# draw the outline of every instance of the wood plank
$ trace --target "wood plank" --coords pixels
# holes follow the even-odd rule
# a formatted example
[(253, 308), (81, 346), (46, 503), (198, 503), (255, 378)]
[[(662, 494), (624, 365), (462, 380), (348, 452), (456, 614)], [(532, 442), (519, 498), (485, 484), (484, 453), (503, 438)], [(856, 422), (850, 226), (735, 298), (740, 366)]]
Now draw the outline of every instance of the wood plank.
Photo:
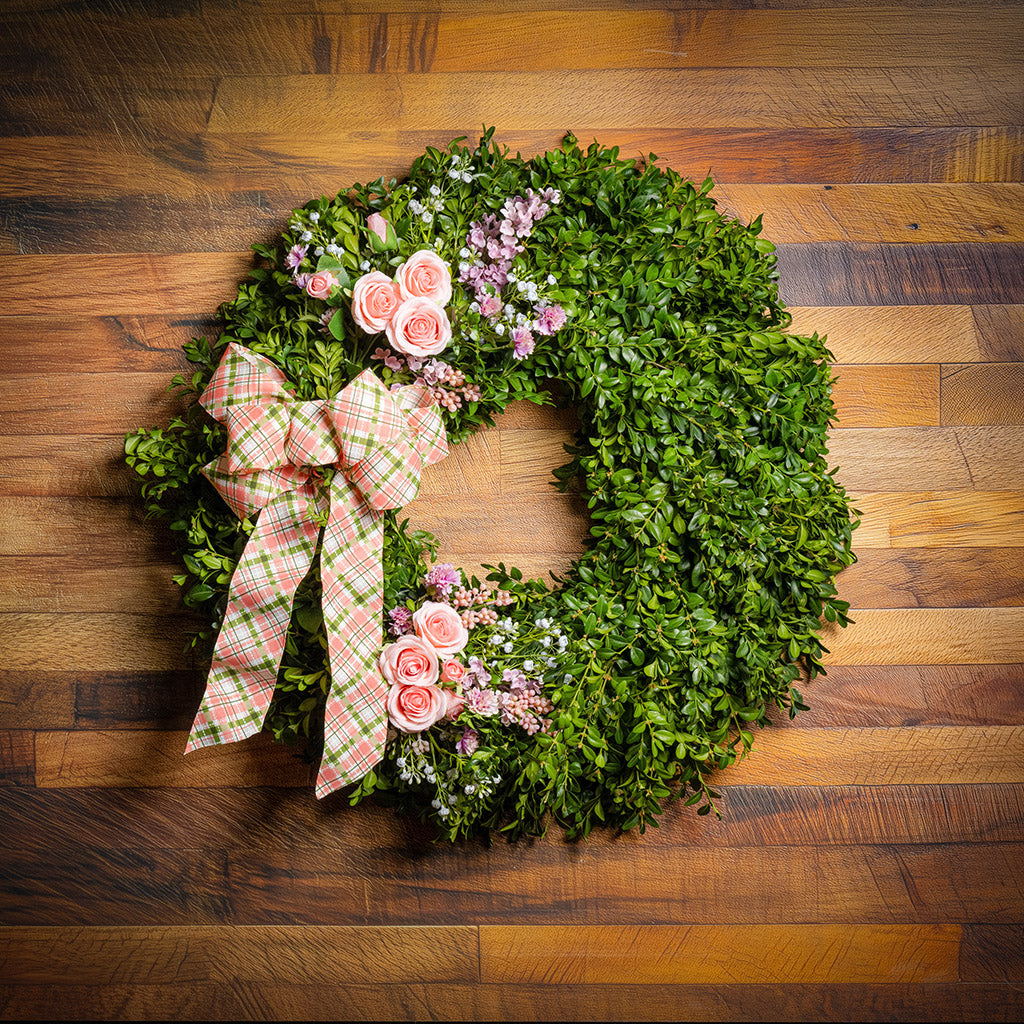
[[(1024, 727), (1014, 726), (941, 726), (906, 729), (867, 728), (863, 729), (773, 728), (758, 734), (753, 755), (715, 777), (715, 785), (776, 785), (799, 786), (860, 785), (921, 785), (950, 783), (1018, 783), (1024, 781), (1024, 769), (1019, 762), (1024, 743)], [(122, 729), (86, 731), (39, 731), (36, 736), (36, 785), (46, 788), (244, 786), (307, 786), (309, 766), (301, 764), (288, 748), (273, 744), (267, 735), (183, 755), (187, 733)]]
[(909, 548), (889, 549), (861, 548), (857, 546), (858, 561), (843, 572), (838, 583), (842, 597), (857, 607), (878, 608), (1012, 606), (1024, 605), (1024, 549), (993, 548)]
[(1024, 449), (1024, 426), (1010, 426), (910, 427), (881, 430), (851, 429), (834, 431), (829, 440), (830, 464), (839, 467), (838, 480), (853, 491), (914, 491), (972, 489), (979, 491), (1024, 490), (1024, 468), (1018, 454)]
[(252, 265), (252, 254), (239, 252), (208, 254), (176, 253), (127, 256), (83, 254), (75, 260), (75, 274), (67, 273), (67, 257), (54, 255), (0, 256), (0, 277), (5, 309), (21, 316), (39, 314), (50, 316), (55, 314), (107, 316), (153, 314), (175, 317), (213, 310), (236, 294), (238, 283)]
[(832, 397), (837, 408), (837, 428), (916, 426), (939, 425), (939, 368), (934, 364), (862, 366), (834, 366), (836, 379)]
[(981, 304), (1021, 304), (1024, 300), (1024, 247), (1014, 242), (996, 246), (983, 243), (934, 243), (915, 245), (852, 242), (796, 243), (778, 247), (781, 296), (786, 303), (799, 306)]
[(832, 653), (824, 658), (826, 664), (847, 665), (895, 664), (912, 665), (947, 664), (1004, 664), (1024, 662), (1024, 609), (1013, 608), (968, 608), (858, 609), (851, 613), (857, 625), (843, 630), (828, 622), (822, 629), (822, 642)]
[[(1024, 184), (973, 183), (969, 184), (732, 184), (719, 184), (715, 194), (724, 211), (746, 223), (763, 214), (765, 236), (778, 243), (839, 242), (897, 243), (1024, 242)], [(0, 215), (10, 253), (228, 252), (243, 249), (256, 240), (271, 240), (280, 232), (292, 209), (306, 201), (304, 193), (283, 191), (278, 185), (275, 191), (257, 190), (207, 193), (200, 207), (193, 196), (181, 198), (156, 194), (61, 199), (48, 197), (0, 198)], [(332, 193), (348, 182), (339, 177), (323, 186)]]
[[(815, 847), (677, 848), (675, 853), (661, 847), (646, 856), (634, 848), (590, 848), (582, 855), (564, 847), (537, 853), (535, 870), (523, 870), (522, 850), (514, 846), (442, 850), (427, 858), (430, 836), (417, 830), (396, 847), (332, 850), (310, 847), (295, 849), (222, 851), (190, 847), (161, 851), (103, 849), (81, 844), (26, 851), (11, 847), (4, 859), (20, 886), (0, 891), (0, 909), (7, 924), (70, 925), (130, 924), (142, 917), (155, 924), (210, 923), (255, 926), (285, 922), (297, 925), (500, 924), (512, 918), (523, 924), (784, 924), (792, 921), (859, 924), (1012, 923), (1020, 920), (1022, 901), (1016, 874), (1024, 848), (1014, 843)], [(550, 877), (564, 880), (552, 893)]]
[(1005, 981), (1017, 983), (1024, 982), (1024, 924), (984, 924), (967, 926), (964, 930), (961, 947), (960, 972), (962, 980), (972, 982)]
[[(792, 330), (797, 333), (827, 335), (829, 346), (839, 364), (931, 363), (1024, 360), (1024, 306), (981, 306), (927, 305), (895, 306), (790, 307), (793, 318)], [(976, 320), (979, 316), (986, 322), (984, 331)], [(999, 322), (998, 330), (988, 325), (993, 319)]]
[(273, 742), (267, 733), (229, 747), (209, 747), (184, 755), (187, 733), (122, 729), (109, 731), (41, 731), (36, 734), (36, 784), (50, 788), (89, 785), (153, 787), (251, 786), (275, 785), (306, 787), (312, 781), (311, 767), (292, 749)]
[(25, 927), (0, 929), (0, 954), (5, 962), (5, 980), (60, 985), (115, 983), (186, 985), (206, 981), (227, 983), (260, 981), (269, 975), (284, 983), (383, 983), (399, 981), (442, 982), (477, 979), (477, 932), (473, 927), (350, 928), (269, 926), (241, 929), (213, 926), (174, 928), (154, 926), (81, 928)]
[(244, 1000), (230, 987), (208, 982), (183, 985), (0, 985), (0, 1012), (10, 1019), (56, 1019), (72, 1005), (84, 1019), (114, 1020), (189, 1019), (236, 1021), (248, 1016), (271, 1020), (314, 1020), (326, 1007), (343, 1006), (348, 1020), (464, 1020), (525, 1021), (546, 1019), (601, 1021), (686, 1019), (708, 1021), (759, 1020), (887, 1021), (916, 1019), (957, 1022), (1012, 1022), (1024, 1015), (1024, 991), (1015, 984), (873, 984), (570, 985), (411, 983), (366, 986), (348, 985), (287, 985), (265, 980), (246, 985)]
[[(486, 983), (496, 982), (559, 985), (569, 983), (675, 983), (708, 984), (743, 981), (757, 983), (840, 981), (847, 983), (948, 982), (957, 980), (956, 959), (961, 931), (956, 925), (906, 926), (792, 925), (733, 928), (705, 926), (677, 927), (584, 927), (576, 929), (495, 925), (480, 928), (481, 979)], [(750, 949), (772, 950), (771, 957), (750, 956)]]
[(967, 364), (944, 364), (941, 368), (941, 421), (943, 425), (976, 424), (1019, 424), (1024, 422), (1024, 362), (1009, 363)]
[(0, 316), (0, 374), (15, 374), (164, 373), (168, 382), (174, 373), (190, 368), (180, 346), (193, 336), (217, 333), (214, 320), (155, 317), (92, 317), (22, 316)]
[(1012, 42), (1024, 29), (1019, 11), (936, 10), (927, 18), (914, 11), (878, 8), (864, 11), (710, 11), (703, 13), (660, 10), (536, 11), (531, 19), (531, 31), (523, 34), (520, 14), (498, 10), (482, 15), (389, 13), (304, 15), (240, 20), (225, 12), (199, 11), (153, 21), (114, 15), (83, 17), (75, 9), (54, 12), (49, 18), (10, 19), (7, 24), (10, 42), (0, 50), (8, 76), (23, 76), (48, 63), (76, 62), (81, 52), (108, 51), (118, 69), (177, 71), (185, 75), (243, 75), (498, 71), (512, 67), (533, 70), (689, 67), (871, 67), (887, 65), (898, 52), (903, 67), (964, 66), (1018, 63), (1021, 55)]
[[(785, 69), (781, 68), (609, 71), (519, 71), (488, 73), (274, 76), (222, 79), (216, 92), (206, 128), (210, 133), (235, 132), (243, 124), (247, 131), (309, 134), (325, 123), (342, 122), (351, 130), (374, 130), (383, 123), (401, 130), (431, 128), (443, 131), (466, 123), (511, 125), (522, 129), (557, 128), (578, 123), (601, 129), (631, 123), (651, 128), (706, 127), (949, 126), (1018, 124), (1024, 95), (1018, 75), (1010, 68), (916, 69), (891, 66), (883, 69)], [(159, 106), (160, 126), (187, 130), (191, 127), (193, 96), (179, 95)], [(135, 76), (133, 89), (148, 102), (161, 89), (159, 79), (144, 84)], [(45, 134), (45, 121), (33, 134)]]
[(7, 82), (0, 96), (0, 118), (7, 136), (113, 133), (118, 137), (118, 149), (127, 149), (159, 138), (169, 129), (181, 133), (196, 133), (204, 130), (218, 86), (218, 77), (187, 77), (174, 74), (110, 73), (112, 67), (105, 59), (98, 75), (86, 64), (77, 77), (69, 79), (66, 75), (20, 77)]
[(189, 729), (205, 688), (205, 674), (201, 669), (155, 672), (126, 671), (114, 672), (87, 672), (66, 669), (53, 671), (26, 671), (0, 669), (0, 728), (19, 729), (124, 728)]
[(5, 376), (0, 383), (0, 414), (3, 418), (4, 432), (10, 434), (50, 433), (66, 435), (123, 433), (148, 424), (165, 426), (172, 417), (183, 412), (186, 401), (178, 390), (169, 390), (170, 373), (66, 373), (54, 372), (41, 375), (16, 373)]
[(10, 787), (35, 786), (34, 734), (30, 731), (7, 729), (0, 731), (0, 787)]
[(186, 651), (190, 635), (189, 619), (183, 616), (169, 617), (164, 616), (92, 614), (1, 613), (0, 631), (6, 639), (5, 663), (8, 670), (25, 671), (64, 669), (71, 664), (84, 671), (183, 669), (188, 667), (194, 656)]
[(715, 193), (722, 208), (746, 224), (763, 214), (764, 236), (778, 243), (829, 242), (940, 243), (971, 242), (1021, 242), (1024, 237), (1024, 185), (968, 184), (783, 184), (720, 184)]
[[(242, 133), (218, 136), (165, 134), (158, 140), (126, 150), (122, 138), (111, 135), (0, 138), (0, 194), (11, 198), (72, 200), (121, 198), (143, 191), (170, 199), (191, 199), (202, 214), (201, 197), (222, 192), (261, 193), (271, 181), (278, 192), (300, 204), (312, 195), (331, 194), (351, 182), (406, 175), (412, 160), (429, 145), (446, 145), (450, 137), (478, 138), (480, 126), (469, 122), (443, 136), (435, 130), (347, 132), (333, 124), (312, 135)], [(1024, 129), (1017, 127), (908, 128), (679, 128), (648, 131), (618, 127), (599, 129), (578, 123), (575, 134), (585, 143), (598, 136), (605, 146), (620, 146), (623, 156), (648, 156), (653, 148), (663, 164), (700, 181), (710, 173), (717, 183), (987, 182), (1020, 182), (1024, 176)], [(558, 127), (533, 131), (511, 130), (504, 125), (498, 142), (528, 157), (560, 145), (563, 132)]]
[(863, 513), (862, 523), (855, 534), (855, 544), (874, 547), (888, 543), (895, 547), (965, 547), (994, 546), (1021, 547), (1024, 543), (1024, 494), (1016, 491), (962, 491), (942, 492), (857, 492), (852, 501)]
[[(28, 854), (58, 847), (124, 848), (137, 851), (217, 848), (265, 855), (275, 851), (333, 851), (349, 858), (377, 856), (382, 849), (401, 851), (430, 844), (430, 828), (370, 802), (350, 810), (333, 801), (315, 801), (302, 789), (255, 787), (153, 790), (97, 787), (60, 789), (12, 788), (0, 794), (0, 807), (6, 824), (5, 845)], [(732, 786), (721, 789), (722, 819), (700, 817), (678, 803), (666, 807), (660, 827), (635, 842), (600, 832), (588, 840), (589, 855), (598, 861), (624, 841), (637, 859), (684, 856), (694, 849), (870, 845), (899, 846), (950, 843), (1024, 843), (1024, 785), (971, 783), (943, 785), (804, 787)], [(553, 835), (535, 845), (538, 872), (571, 872), (575, 851)], [(433, 851), (434, 870), (445, 874), (482, 855), (438, 848)], [(486, 855), (493, 863), (505, 863), (506, 856), (493, 852)]]
[(998, 665), (902, 665), (831, 665), (826, 675), (805, 684), (801, 689), (812, 709), (799, 715), (790, 725), (794, 727), (957, 725), (1024, 725), (1024, 699), (1021, 695), (1024, 666), (1018, 664)]
[(0, 496), (85, 496), (128, 497), (138, 500), (138, 478), (124, 461), (124, 435), (118, 435), (23, 435), (5, 436), (0, 433)]
[[(935, 726), (897, 729), (770, 729), (757, 736), (753, 752), (743, 761), (714, 777), (720, 785), (878, 785), (929, 784), (981, 781), (1014, 783), (1024, 781), (1024, 767), (1018, 763), (1024, 750), (1024, 726)], [(37, 742), (37, 784), (44, 785), (44, 776)]]

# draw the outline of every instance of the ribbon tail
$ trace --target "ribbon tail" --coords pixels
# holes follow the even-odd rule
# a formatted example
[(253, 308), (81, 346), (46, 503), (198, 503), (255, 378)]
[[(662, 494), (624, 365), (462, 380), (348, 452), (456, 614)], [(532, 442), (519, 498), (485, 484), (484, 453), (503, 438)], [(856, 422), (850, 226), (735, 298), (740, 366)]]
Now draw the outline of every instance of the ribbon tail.
[(383, 514), (369, 506), (340, 473), (332, 486), (332, 508), (321, 551), (321, 575), (323, 587), (323, 610), (332, 680), (325, 713), (324, 752), (315, 788), (318, 799), (362, 777), (383, 758), (387, 732), (386, 700), (388, 687), (377, 668), (383, 610)]
[(314, 499), (311, 485), (307, 484), (278, 496), (263, 508), (231, 580), (227, 609), (214, 652), (205, 695), (193, 725), (185, 753), (201, 747), (241, 740), (261, 730), (274, 690), (291, 615), (295, 591), (311, 566), (320, 527), (308, 518), (307, 511)]

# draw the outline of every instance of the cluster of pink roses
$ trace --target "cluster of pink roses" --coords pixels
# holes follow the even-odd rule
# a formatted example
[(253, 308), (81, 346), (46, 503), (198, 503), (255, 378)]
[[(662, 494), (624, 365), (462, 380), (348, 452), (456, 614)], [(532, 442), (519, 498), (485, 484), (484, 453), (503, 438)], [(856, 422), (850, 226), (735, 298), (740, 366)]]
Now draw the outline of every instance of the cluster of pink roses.
[(367, 272), (354, 283), (352, 299), (352, 314), (357, 325), (368, 334), (386, 333), (389, 342), (394, 349), (406, 355), (422, 358), (438, 354), (446, 348), (452, 337), (451, 326), (444, 308), (452, 297), (451, 275), (447, 265), (433, 250), (418, 250), (397, 269), (393, 280), (380, 271)]
[(381, 673), (391, 685), (387, 700), (389, 719), (400, 730), (407, 733), (417, 733), (427, 729), (446, 716), (455, 719), (465, 702), (459, 690), (445, 689), (438, 685), (439, 680), (459, 688), (467, 669), (455, 656), (464, 649), (468, 641), (468, 632), (459, 615), (449, 604), (427, 601), (411, 617), (413, 632), (386, 646), (379, 657), (378, 663)]

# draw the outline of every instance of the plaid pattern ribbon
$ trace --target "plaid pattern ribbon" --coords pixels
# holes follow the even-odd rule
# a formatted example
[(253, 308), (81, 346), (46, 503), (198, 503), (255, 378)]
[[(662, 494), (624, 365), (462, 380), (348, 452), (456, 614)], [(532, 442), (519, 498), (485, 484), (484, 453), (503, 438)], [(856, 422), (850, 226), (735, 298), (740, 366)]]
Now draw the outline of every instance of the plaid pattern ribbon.
[[(296, 588), (312, 566), (320, 529), (309, 511), (328, 512), (321, 550), (322, 606), (332, 681), (325, 713), (325, 745), (316, 788), (318, 798), (359, 778), (382, 759), (387, 727), (386, 684), (377, 669), (383, 613), (383, 510), (402, 506), (417, 495), (422, 468), (448, 455), (447, 441), (440, 415), (427, 389), (413, 384), (391, 392), (367, 369), (329, 401), (295, 401), (281, 370), (260, 355), (231, 343), (200, 401), (206, 410), (228, 428), (228, 451), (202, 470), (239, 518), (260, 513), (231, 581), (226, 614), (215, 648), (204, 697), (185, 750), (236, 741), (260, 731), (274, 691)], [(320, 466), (337, 468), (327, 487)]]

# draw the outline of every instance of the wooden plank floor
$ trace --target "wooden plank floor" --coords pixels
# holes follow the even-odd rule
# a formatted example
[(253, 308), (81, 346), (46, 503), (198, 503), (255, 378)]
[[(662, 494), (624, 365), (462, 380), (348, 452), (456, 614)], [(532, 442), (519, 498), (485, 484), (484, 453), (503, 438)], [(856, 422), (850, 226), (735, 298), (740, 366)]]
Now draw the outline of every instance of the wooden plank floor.
[[(7, 1018), (264, 1019), (1024, 1020), (1024, 7), (1017, 2), (745, 0), (534, 0), (483, 5), (462, 0), (192, 0), (188, 3), (0, 1), (0, 901), (0, 1014)], [(648, 835), (436, 848), (419, 827), (379, 809), (315, 803), (304, 766), (263, 740), (181, 758), (183, 739), (202, 690), (201, 668), (181, 652), (189, 621), (178, 607), (167, 534), (141, 517), (132, 481), (118, 458), (123, 431), (173, 415), (165, 383), (182, 364), (179, 344), (205, 328), (246, 267), (248, 246), (278, 232), (292, 206), (360, 179), (402, 172), (423, 148), (487, 126), (524, 154), (552, 147), (566, 128), (637, 154), (654, 152), (690, 176), (715, 175), (721, 205), (744, 219), (764, 212), (765, 234), (779, 243), (782, 291), (800, 329), (828, 331), (839, 374), (833, 457), (865, 518), (855, 539), (860, 560), (839, 581), (858, 624), (829, 638), (831, 672), (806, 689), (813, 710), (760, 736), (756, 753), (724, 776), (721, 823), (674, 806)], [(442, 537), (444, 555), (467, 565), (504, 558), (536, 574), (568, 565), (588, 525), (580, 502), (547, 486), (573, 423), (565, 416), (516, 408), (429, 473), (411, 517)]]

